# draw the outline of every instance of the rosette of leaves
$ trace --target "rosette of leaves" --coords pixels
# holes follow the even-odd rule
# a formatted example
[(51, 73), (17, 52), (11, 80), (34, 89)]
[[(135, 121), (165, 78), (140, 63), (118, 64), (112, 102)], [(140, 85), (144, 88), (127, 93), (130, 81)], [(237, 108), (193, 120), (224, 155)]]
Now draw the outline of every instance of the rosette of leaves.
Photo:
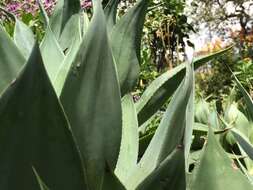
[[(135, 105), (132, 99), (131, 93), (138, 77), (140, 54), (140, 43), (143, 24), (149, 1), (140, 0), (124, 15), (116, 21), (117, 0), (111, 0), (103, 11), (100, 0), (93, 0), (93, 14), (91, 20), (81, 10), (79, 0), (60, 0), (50, 19), (41, 5), (40, 7), (45, 21), (45, 35), (42, 42), (38, 45), (30, 28), (15, 17), (15, 28), (12, 40), (1, 25), (0, 30), (0, 174), (0, 189), (9, 190), (68, 190), (73, 189), (77, 190), (164, 189), (186, 189), (187, 185), (193, 190), (201, 190), (203, 186), (208, 187), (217, 179), (224, 177), (213, 189), (224, 189), (229, 181), (231, 185), (236, 182), (244, 189), (252, 189), (251, 185), (244, 175), (239, 171), (229, 174), (230, 170), (223, 176), (224, 167), (220, 167), (219, 162), (223, 163), (232, 171), (229, 159), (220, 147), (216, 147), (216, 143), (211, 130), (209, 142), (203, 152), (203, 157), (199, 167), (195, 174), (188, 173), (189, 155), (192, 135), (194, 84), (193, 70), (206, 62), (229, 49), (193, 60), (192, 64), (186, 63), (160, 76), (150, 85)], [(138, 132), (143, 123), (147, 122), (165, 102), (169, 97), (171, 100), (161, 121), (143, 155), (139, 159), (139, 143)], [(217, 156), (211, 151), (218, 151), (217, 163), (206, 159), (210, 156)], [(192, 185), (186, 181), (188, 174), (191, 178)], [(209, 175), (202, 176), (199, 175), (207, 170)], [(202, 186), (196, 187), (200, 180)], [(219, 168), (213, 171), (213, 167)]]

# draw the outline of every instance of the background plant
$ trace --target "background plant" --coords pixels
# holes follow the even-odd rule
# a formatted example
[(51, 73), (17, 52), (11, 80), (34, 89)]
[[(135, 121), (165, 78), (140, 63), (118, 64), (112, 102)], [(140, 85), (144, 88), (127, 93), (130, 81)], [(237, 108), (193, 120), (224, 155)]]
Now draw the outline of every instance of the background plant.
[[(201, 155), (197, 162), (190, 162), (191, 152), (192, 135), (194, 128), (194, 71), (209, 61), (229, 51), (231, 47), (185, 62), (159, 76), (147, 87), (138, 101), (134, 103), (131, 94), (134, 90), (139, 76), (141, 56), (141, 41), (143, 25), (149, 4), (147, 0), (140, 0), (121, 17), (116, 21), (118, 1), (113, 0), (104, 8), (99, 0), (93, 1), (92, 17), (90, 21), (87, 13), (81, 11), (80, 1), (59, 1), (50, 19), (42, 5), (40, 8), (43, 15), (45, 33), (40, 44), (36, 42), (32, 29), (14, 16), (15, 25), (13, 35), (10, 37), (0, 25), (0, 149), (1, 153), (0, 170), (7, 174), (0, 177), (0, 189), (24, 189), (28, 190), (63, 189), (90, 189), (94, 190), (119, 189), (139, 190), (156, 189), (201, 190), (205, 188), (221, 190), (228, 187), (232, 190), (240, 188), (247, 190), (252, 188), (251, 180), (248, 176), (247, 168), (240, 166), (243, 172), (235, 168), (231, 159), (216, 139), (214, 133), (223, 134), (229, 127), (217, 131), (211, 127), (205, 127), (205, 136), (209, 130), (207, 142), (199, 148)], [(169, 99), (169, 103), (156, 130), (143, 136), (139, 139), (140, 130), (146, 131), (146, 125)], [(251, 145), (238, 131), (232, 131), (232, 134), (245, 152), (242, 156), (251, 156)], [(252, 101), (238, 80), (235, 80), (245, 100), (250, 115), (252, 115)], [(225, 121), (223, 126), (228, 125)]]

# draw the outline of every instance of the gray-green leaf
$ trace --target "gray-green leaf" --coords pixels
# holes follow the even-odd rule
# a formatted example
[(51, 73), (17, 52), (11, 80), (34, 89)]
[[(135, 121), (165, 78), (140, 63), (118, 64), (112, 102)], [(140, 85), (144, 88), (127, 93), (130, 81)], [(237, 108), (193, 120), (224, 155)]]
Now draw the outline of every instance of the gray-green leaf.
[(77, 56), (69, 72), (60, 97), (68, 117), (79, 147), (83, 159), (83, 163), (86, 174), (87, 184), (88, 188), (94, 190), (100, 190), (103, 185), (104, 178), (109, 169), (112, 171), (115, 169), (120, 148), (122, 125), (121, 101), (119, 88), (116, 71), (108, 38), (106, 28), (106, 22), (101, 3), (97, 0), (94, 6), (94, 14)]
[(39, 188), (33, 172), (32, 166), (35, 168), (48, 185), (54, 189), (68, 189), (83, 190), (84, 184), (84, 175), (82, 170), (80, 157), (67, 121), (64, 113), (46, 73), (39, 50), (37, 45), (33, 51), (26, 65), (15, 82), (9, 86), (0, 99), (0, 149), (1, 153), (0, 160), (0, 189), (15, 189), (36, 190)]

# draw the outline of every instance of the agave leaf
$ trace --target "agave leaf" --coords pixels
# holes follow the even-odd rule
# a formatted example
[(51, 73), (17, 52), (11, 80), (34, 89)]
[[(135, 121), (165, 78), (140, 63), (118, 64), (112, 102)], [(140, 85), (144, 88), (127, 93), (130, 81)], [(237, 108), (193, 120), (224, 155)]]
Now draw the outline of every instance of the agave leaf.
[(83, 20), (82, 18), (80, 22), (81, 24), (81, 32), (83, 38), (86, 33), (88, 29), (89, 24), (89, 20), (88, 15), (85, 11), (82, 16), (83, 16)]
[(39, 4), (40, 12), (44, 20), (45, 31), (50, 25), (49, 22), (49, 18), (46, 11), (44, 6), (41, 0), (37, 0), (38, 6)]
[(209, 125), (216, 129), (220, 129), (221, 128), (220, 123), (218, 116), (218, 113), (216, 107), (215, 105), (213, 109), (211, 109), (211, 112), (209, 116)]
[(193, 76), (193, 80), (192, 84), (193, 84), (190, 97), (188, 103), (186, 110), (185, 130), (184, 139), (184, 143), (185, 161), (185, 167), (187, 173), (188, 171), (188, 162), (190, 151), (192, 141), (192, 137), (194, 122), (194, 98), (195, 94), (194, 79), (194, 74)]
[(131, 173), (131, 170), (137, 165), (138, 153), (138, 147), (139, 143), (138, 138), (138, 125), (137, 116), (132, 96), (130, 94), (126, 95), (122, 98), (122, 111), (123, 115), (122, 138), (121, 143), (120, 152), (116, 168), (115, 173), (119, 179), (123, 182), (126, 182), (127, 179)]
[(186, 185), (185, 166), (184, 153), (183, 149), (176, 148), (153, 172), (139, 185), (138, 184), (137, 190), (170, 190), (174, 189), (179, 190), (184, 190), (186, 189)]
[[(176, 90), (183, 79), (185, 74), (185, 63), (182, 63), (182, 64), (178, 66), (173, 69), (166, 72), (153, 81), (147, 88), (140, 99), (136, 104), (136, 109), (137, 109), (139, 125), (143, 123), (155, 113), (160, 109), (160, 108), (169, 98), (175, 91)], [(205, 63), (225, 53), (230, 50), (233, 46), (232, 46), (225, 49), (215, 53), (205, 56), (199, 57), (193, 60), (194, 68), (195, 69), (199, 68), (201, 66)]]
[(107, 22), (107, 26), (108, 32), (109, 34), (116, 23), (117, 9), (118, 3), (119, 5), (120, 0), (109, 0), (109, 1), (104, 10)]
[(14, 33), (14, 41), (16, 45), (25, 58), (28, 59), (30, 55), (35, 42), (35, 40), (34, 35), (32, 31), (28, 26), (18, 19), (16, 18)]
[(188, 71), (186, 75), (185, 79), (177, 90), (171, 101), (159, 126), (156, 131), (154, 136), (151, 141), (141, 161), (142, 166), (146, 165), (153, 170), (159, 163), (165, 159), (168, 155), (176, 146), (181, 144), (181, 142), (184, 132), (185, 127), (186, 111), (190, 96), (191, 96), (193, 87), (193, 72), (190, 66), (188, 66)]
[(80, 5), (80, 0), (58, 0), (57, 3), (57, 4), (52, 15), (50, 19), (50, 25), (54, 34), (55, 35), (57, 40), (60, 39), (62, 33), (66, 25), (73, 15), (79, 14), (81, 8)]
[[(200, 132), (204, 134), (208, 134), (207, 133), (209, 130), (209, 126), (205, 124), (195, 122), (193, 128), (194, 131)], [(216, 134), (221, 134), (226, 132), (232, 129), (232, 127), (228, 125), (226, 125), (228, 126), (222, 129), (215, 129), (214, 132)]]
[(63, 7), (61, 11), (62, 11), (62, 18), (61, 22), (62, 20), (61, 27), (62, 31), (69, 20), (69, 18), (70, 20), (73, 15), (79, 14), (80, 10), (81, 10), (80, 1), (81, 0), (64, 0), (64, 2)]
[(82, 36), (81, 33), (80, 16), (79, 14), (76, 14), (72, 16), (66, 24), (59, 39), (59, 43), (61, 47), (64, 52), (67, 52), (71, 46), (73, 42), (77, 36), (81, 41)]
[(4, 30), (2, 26), (0, 25), (0, 74), (0, 96), (3, 91), (9, 84), (12, 80), (14, 80), (21, 68), (24, 64), (25, 62), (25, 58), (8, 35)]
[(62, 89), (64, 85), (67, 75), (70, 69), (71, 65), (75, 59), (77, 55), (78, 51), (80, 54), (81, 50), (79, 50), (81, 42), (81, 40), (78, 35), (74, 36), (76, 37), (72, 44), (59, 69), (55, 76), (54, 80), (53, 81), (53, 85), (57, 94), (58, 98), (59, 97), (62, 91)]
[(242, 189), (247, 190), (251, 190), (253, 187), (247, 179), (241, 172), (237, 167), (226, 154), (219, 143), (216, 140), (211, 128), (209, 128), (209, 131), (207, 144), (204, 148), (200, 161), (199, 165), (195, 166), (197, 168), (194, 169), (193, 178), (192, 184), (190, 190), (220, 190), (228, 189), (235, 190)]
[[(66, 55), (62, 63), (59, 68), (57, 73), (54, 78), (53, 83), (53, 85), (55, 88), (57, 95), (60, 96), (61, 92), (72, 63), (77, 55), (78, 52), (82, 41), (82, 34), (79, 15), (74, 15), (69, 21), (66, 26), (62, 34), (63, 39), (69, 39), (67, 40), (63, 40), (61, 41), (62, 45), (61, 45), (66, 51)], [(83, 32), (86, 32), (88, 28), (87, 23), (82, 23), (84, 24), (86, 28), (85, 29), (83, 25)], [(84, 17), (88, 17), (84, 13)], [(88, 20), (84, 21), (87, 22), (87, 21)], [(70, 46), (68, 45), (71, 44)]]
[(249, 157), (252, 161), (253, 159), (253, 148), (252, 144), (251, 144), (246, 136), (238, 130), (234, 129), (232, 129), (232, 133), (235, 138), (240, 146), (241, 146), (244, 151)]
[(120, 148), (121, 137), (122, 119), (120, 94), (115, 66), (113, 60), (112, 53), (109, 44), (106, 28), (106, 21), (100, 1), (95, 1), (94, 10), (94, 14), (87, 32), (81, 45), (80, 50), (69, 72), (60, 97), (71, 125), (71, 127), (78, 143), (83, 160), (83, 164), (85, 169), (88, 188), (94, 190), (100, 190), (103, 185), (103, 181), (105, 174), (109, 169), (113, 171), (115, 169)]
[(198, 131), (204, 132), (207, 133), (209, 129), (208, 125), (201, 123), (195, 122), (194, 125), (193, 130)]
[(211, 106), (202, 98), (198, 100), (195, 106), (195, 121), (201, 123), (205, 124), (209, 124), (209, 122), (210, 112), (211, 112), (209, 107)]
[(248, 179), (253, 186), (253, 176), (249, 174), (249, 173), (245, 167), (241, 162), (239, 159), (240, 158), (236, 155), (234, 155), (234, 156), (237, 161), (237, 162), (239, 165), (241, 169)]
[(114, 27), (111, 33), (111, 41), (113, 54), (117, 67), (118, 74), (121, 91), (121, 95), (123, 96), (127, 93), (131, 91), (136, 83), (139, 73), (140, 49), (142, 30), (147, 9), (148, 0), (139, 0), (136, 5), (129, 10), (117, 23)]
[(253, 119), (253, 102), (251, 97), (242, 85), (241, 83), (233, 73), (231, 70), (230, 70), (232, 74), (232, 75), (234, 78), (237, 86), (242, 94), (246, 104), (248, 110), (250, 115), (250, 118)]
[[(156, 129), (152, 129), (152, 131), (148, 131), (148, 133), (142, 136), (139, 140), (139, 155), (143, 155), (151, 140), (155, 133)], [(200, 137), (207, 134), (208, 130), (208, 125), (207, 125), (200, 123), (195, 122), (193, 125), (193, 133), (196, 137), (196, 135)], [(215, 132), (217, 134), (221, 134), (226, 132), (232, 129), (230, 128), (232, 127), (226, 127), (228, 128), (220, 129), (216, 129)], [(189, 149), (190, 143), (191, 142), (193, 141), (191, 139), (190, 141), (190, 136), (193, 137), (189, 134), (191, 134), (190, 130), (191, 130), (191, 127), (189, 127), (190, 129), (186, 129), (190, 131), (184, 133), (188, 133), (188, 139), (190, 142), (185, 142), (185, 147)], [(187, 134), (185, 134), (185, 139), (187, 135)], [(186, 120), (188, 121), (187, 118)], [(190, 124), (189, 122), (188, 124)], [(187, 144), (189, 145), (186, 145)]]
[[(189, 163), (192, 164), (196, 164), (194, 163), (199, 162), (201, 156), (203, 151), (202, 150), (198, 150), (196, 151), (192, 151), (190, 154), (190, 159)], [(226, 152), (227, 156), (232, 160), (237, 159), (241, 159), (245, 158), (245, 156), (239, 155), (237, 155), (229, 153)]]
[(60, 38), (61, 33), (63, 29), (62, 28), (62, 23), (63, 11), (64, 1), (66, 0), (59, 0), (55, 6), (54, 10), (50, 18), (49, 17), (49, 22), (50, 26), (52, 29), (52, 31), (58, 41), (59, 37)]
[(126, 190), (126, 188), (124, 186), (113, 172), (114, 171), (110, 171), (106, 173), (104, 178), (104, 182), (103, 186), (101, 190)]
[[(233, 127), (237, 129), (246, 136), (248, 137), (250, 136), (251, 128), (251, 124), (243, 113), (238, 109), (236, 104), (234, 103), (230, 105), (225, 111), (224, 119), (226, 123), (225, 124), (223, 120), (223, 122), (225, 126), (227, 122), (229, 124)], [(232, 145), (236, 143), (236, 142), (233, 135), (229, 132), (226, 137), (226, 139), (228, 142), (228, 143)]]
[(136, 175), (133, 175), (129, 180), (131, 185), (134, 187), (154, 170), (177, 146), (183, 146), (182, 140), (184, 135), (186, 114), (186, 110), (190, 96), (191, 96), (193, 85), (193, 72), (189, 63), (187, 68), (186, 76), (180, 86), (175, 93), (167, 109), (163, 118), (152, 139), (143, 156), (138, 164), (136, 171)]
[(54, 81), (55, 75), (58, 71), (65, 57), (65, 56), (62, 51), (60, 46), (55, 37), (50, 27), (48, 27), (45, 34), (43, 41), (42, 41), (40, 46), (41, 50), (41, 52), (45, 65), (47, 72), (51, 81)]
[(35, 175), (40, 188), (40, 190), (49, 190), (49, 189), (42, 180), (36, 170), (33, 168), (34, 175)]
[(34, 166), (48, 185), (55, 189), (72, 189), (83, 190), (84, 184), (84, 176), (78, 151), (74, 142), (73, 137), (63, 111), (47, 75), (41, 57), (38, 46), (35, 47), (26, 65), (15, 82), (9, 86), (0, 99), (0, 148), (1, 152), (0, 163), (0, 171), (6, 175), (0, 175), (0, 189), (16, 189), (37, 190), (38, 186), (32, 168)]

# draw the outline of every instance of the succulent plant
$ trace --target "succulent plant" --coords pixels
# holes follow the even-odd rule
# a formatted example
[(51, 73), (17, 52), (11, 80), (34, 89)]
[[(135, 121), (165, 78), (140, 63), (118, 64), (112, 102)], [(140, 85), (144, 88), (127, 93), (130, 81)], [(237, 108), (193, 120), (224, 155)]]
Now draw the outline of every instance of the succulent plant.
[[(117, 20), (116, 17), (118, 0), (110, 0), (104, 11), (99, 0), (93, 0), (93, 15), (90, 21), (86, 13), (81, 12), (79, 0), (59, 0), (55, 10), (49, 19), (42, 5), (40, 6), (45, 22), (45, 35), (40, 45), (36, 42), (30, 28), (13, 16), (16, 21), (13, 40), (0, 25), (0, 174), (0, 189), (7, 190), (71, 190), (118, 190), (122, 189), (133, 190), (189, 189), (194, 190), (212, 189), (220, 190), (225, 188), (251, 190), (252, 186), (249, 179), (239, 170), (234, 169), (230, 159), (215, 138), (211, 127), (209, 130), (208, 141), (202, 152), (200, 162), (191, 174), (189, 170), (190, 161), (189, 157), (194, 120), (194, 79), (193, 70), (230, 49), (229, 48), (207, 56), (195, 59), (191, 63), (187, 62), (163, 74), (151, 83), (139, 100), (134, 103), (131, 93), (138, 78), (140, 60), (140, 49), (142, 29), (148, 5), (148, 0), (140, 0), (123, 16)], [(170, 97), (170, 102), (161, 122), (152, 137), (146, 137), (146, 145), (139, 149), (139, 144), (143, 143), (143, 139), (139, 139), (139, 131)], [(142, 151), (143, 155), (138, 154)]]

